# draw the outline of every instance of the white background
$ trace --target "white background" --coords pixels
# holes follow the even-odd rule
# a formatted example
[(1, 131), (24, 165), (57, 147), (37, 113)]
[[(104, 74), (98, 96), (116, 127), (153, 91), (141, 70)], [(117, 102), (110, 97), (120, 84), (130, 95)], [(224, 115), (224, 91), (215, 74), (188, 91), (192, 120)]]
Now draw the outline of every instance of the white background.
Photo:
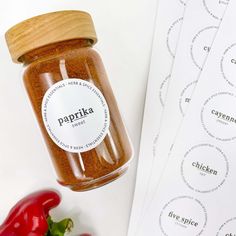
[[(54, 188), (62, 192), (63, 200), (61, 206), (52, 213), (57, 219), (66, 216), (72, 216), (75, 220), (76, 228), (72, 235), (78, 235), (78, 233), (87, 232), (91, 233), (95, 236), (125, 236), (127, 231), (135, 181), (135, 175), (145, 93), (148, 71), (157, 0), (99, 0), (95, 1), (89, 0), (23, 0), (6, 0), (1, 3), (0, 14), (0, 142), (0, 187), (1, 191), (0, 206), (0, 221), (2, 222), (11, 207), (23, 196), (35, 190), (46, 188)], [(76, 193), (58, 185), (48, 155), (22, 83), (21, 74), (21, 65), (16, 65), (12, 63), (5, 44), (4, 33), (9, 27), (20, 21), (38, 14), (65, 9), (78, 9), (88, 11), (92, 14), (98, 34), (99, 40), (97, 47), (101, 54), (109, 76), (111, 83), (133, 143), (136, 154), (130, 169), (127, 174), (115, 182), (99, 189), (83, 193)]]

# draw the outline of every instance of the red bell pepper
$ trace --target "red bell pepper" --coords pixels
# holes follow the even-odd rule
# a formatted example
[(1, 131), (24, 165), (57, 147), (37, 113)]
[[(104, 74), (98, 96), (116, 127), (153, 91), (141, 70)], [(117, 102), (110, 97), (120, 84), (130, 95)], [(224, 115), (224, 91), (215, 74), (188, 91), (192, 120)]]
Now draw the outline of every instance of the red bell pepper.
[[(54, 223), (49, 216), (49, 211), (59, 205), (61, 200), (60, 196), (57, 192), (53, 191), (41, 191), (34, 193), (27, 196), (18, 202), (11, 210), (8, 215), (6, 219), (0, 227), (0, 236), (43, 236), (62, 235), (73, 226), (72, 220), (68, 219), (64, 220), (58, 223)], [(56, 234), (51, 233), (56, 231)]]

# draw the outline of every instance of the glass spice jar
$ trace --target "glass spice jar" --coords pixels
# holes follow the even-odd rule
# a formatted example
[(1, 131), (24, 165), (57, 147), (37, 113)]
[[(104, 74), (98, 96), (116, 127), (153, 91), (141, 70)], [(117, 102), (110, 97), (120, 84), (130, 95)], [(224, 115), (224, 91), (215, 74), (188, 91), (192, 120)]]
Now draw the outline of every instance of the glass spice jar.
[(123, 174), (127, 169), (133, 154), (133, 150), (120, 114), (102, 62), (99, 55), (92, 47), (97, 41), (96, 34), (91, 16), (87, 12), (75, 11), (60, 11), (34, 17), (18, 24), (11, 28), (6, 34), (6, 39), (13, 61), (17, 63), (23, 63), (25, 68), (23, 77), (25, 86), (44, 138), (57, 174), (59, 183), (70, 188), (75, 191), (84, 191), (101, 186), (114, 180)]

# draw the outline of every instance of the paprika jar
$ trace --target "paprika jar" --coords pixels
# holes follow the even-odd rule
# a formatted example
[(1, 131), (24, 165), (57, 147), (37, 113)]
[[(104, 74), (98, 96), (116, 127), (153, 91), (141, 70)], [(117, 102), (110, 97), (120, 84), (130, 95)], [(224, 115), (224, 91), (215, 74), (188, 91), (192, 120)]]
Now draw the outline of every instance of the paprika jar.
[(13, 61), (24, 65), (24, 72), (23, 77), (25, 86), (56, 171), (59, 183), (70, 188), (75, 191), (84, 191), (101, 186), (114, 180), (126, 172), (133, 154), (133, 150), (123, 122), (103, 65), (100, 56), (92, 47), (98, 41), (91, 16), (87, 12), (75, 11), (60, 11), (33, 17), (12, 27), (6, 34), (6, 39)]

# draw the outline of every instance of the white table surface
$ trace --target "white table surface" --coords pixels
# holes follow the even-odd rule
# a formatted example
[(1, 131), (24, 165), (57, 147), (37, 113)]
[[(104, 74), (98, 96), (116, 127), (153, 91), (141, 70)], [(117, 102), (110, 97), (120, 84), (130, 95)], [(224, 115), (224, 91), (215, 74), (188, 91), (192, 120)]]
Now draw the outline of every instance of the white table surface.
[[(76, 227), (72, 235), (77, 235), (83, 232), (88, 232), (96, 236), (126, 236), (127, 232), (135, 181), (135, 176), (145, 94), (148, 73), (155, 14), (157, 0), (99, 0), (95, 1), (89, 0), (6, 0), (1, 2), (0, 13), (0, 69), (1, 73), (0, 80), (0, 187), (1, 191), (0, 204), (0, 221), (2, 221), (15, 202), (25, 195), (33, 191), (45, 188), (54, 188), (62, 192), (63, 200), (59, 208), (53, 211), (54, 217), (72, 216), (75, 220)], [(111, 83), (133, 143), (136, 154), (128, 173), (118, 180), (99, 189), (83, 193), (76, 193), (57, 184), (52, 166), (45, 146), (31, 108), (21, 80), (21, 65), (16, 65), (12, 63), (5, 44), (4, 33), (9, 27), (29, 17), (43, 13), (66, 9), (78, 9), (90, 12), (94, 19), (99, 39), (97, 47), (101, 54), (109, 76)]]

